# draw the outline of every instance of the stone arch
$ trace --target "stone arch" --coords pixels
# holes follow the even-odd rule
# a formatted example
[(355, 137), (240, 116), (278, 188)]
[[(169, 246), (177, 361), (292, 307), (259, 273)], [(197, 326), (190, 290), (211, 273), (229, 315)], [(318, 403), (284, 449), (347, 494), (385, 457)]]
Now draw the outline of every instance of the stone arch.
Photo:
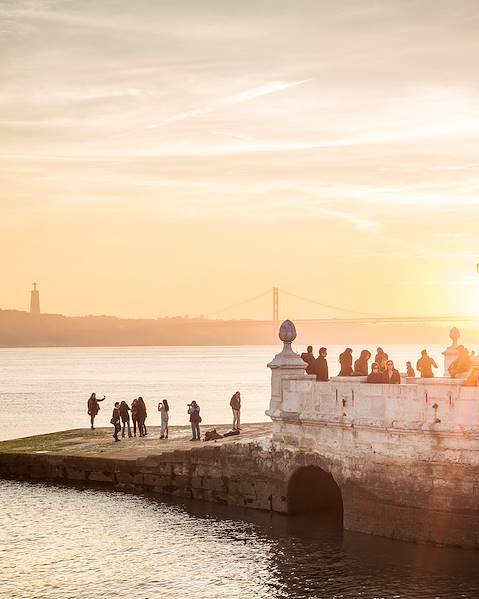
[(287, 487), (287, 510), (289, 514), (322, 514), (329, 513), (337, 517), (342, 523), (343, 509), (343, 504), (341, 490), (331, 474), (318, 466), (312, 465), (306, 465), (298, 468), (293, 472), (289, 479)]

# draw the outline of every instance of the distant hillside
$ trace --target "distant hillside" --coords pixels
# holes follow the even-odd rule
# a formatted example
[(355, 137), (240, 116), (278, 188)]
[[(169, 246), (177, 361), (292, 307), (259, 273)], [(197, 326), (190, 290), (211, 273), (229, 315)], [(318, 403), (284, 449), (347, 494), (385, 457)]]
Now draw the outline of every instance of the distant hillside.
[[(0, 310), (0, 347), (40, 347), (101, 346), (211, 345), (251, 345), (278, 344), (277, 327), (270, 321), (244, 320), (212, 320), (197, 318), (124, 319), (108, 316), (69, 317), (53, 314), (32, 315), (27, 312), (12, 310)], [(444, 326), (395, 324), (367, 325), (330, 323), (310, 324), (297, 323), (298, 333), (297, 345), (357, 344), (394, 343), (417, 344), (448, 343), (449, 327)], [(462, 341), (472, 347), (479, 344), (479, 330), (462, 330)]]

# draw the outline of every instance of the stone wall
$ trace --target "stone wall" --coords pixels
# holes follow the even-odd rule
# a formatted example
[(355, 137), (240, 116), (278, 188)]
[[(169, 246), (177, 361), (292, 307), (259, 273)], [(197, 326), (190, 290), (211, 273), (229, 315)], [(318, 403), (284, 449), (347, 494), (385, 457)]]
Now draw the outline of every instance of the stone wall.
[(0, 454), (0, 478), (54, 483), (90, 487), (102, 487), (134, 493), (144, 493), (205, 500), (232, 505), (282, 512), (286, 511), (285, 483), (282, 472), (273, 468), (273, 455), (267, 442), (267, 448), (257, 443), (237, 443), (219, 446), (212, 445), (154, 455), (135, 460), (102, 458), (98, 457), (43, 454), (5, 453)]
[(333, 377), (329, 382), (318, 382), (304, 371), (304, 363), (287, 348), (272, 361), (272, 394), (268, 414), (273, 420), (273, 443), (276, 451), (316, 457), (317, 466), (331, 474), (341, 491), (344, 509), (344, 525), (346, 529), (376, 534), (400, 539), (479, 548), (479, 388), (463, 387), (464, 380), (450, 379), (408, 379), (401, 385), (375, 385), (366, 383), (364, 377)]

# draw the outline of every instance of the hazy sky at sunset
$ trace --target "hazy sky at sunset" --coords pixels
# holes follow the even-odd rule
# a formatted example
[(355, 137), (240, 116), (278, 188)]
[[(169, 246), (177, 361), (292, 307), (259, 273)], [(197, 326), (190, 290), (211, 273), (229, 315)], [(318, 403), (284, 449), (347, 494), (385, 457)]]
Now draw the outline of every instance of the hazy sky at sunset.
[[(212, 1), (0, 0), (0, 308), (26, 309), (31, 281), (39, 281), (43, 311), (71, 314), (113, 314), (121, 316), (152, 316), (209, 313), (275, 286), (327, 303), (380, 314), (479, 313), (479, 278), (475, 271), (479, 255), (479, 4), (477, 0), (355, 1)], [(282, 317), (339, 316), (334, 312), (283, 298)], [(270, 297), (218, 315), (226, 317), (270, 317)]]

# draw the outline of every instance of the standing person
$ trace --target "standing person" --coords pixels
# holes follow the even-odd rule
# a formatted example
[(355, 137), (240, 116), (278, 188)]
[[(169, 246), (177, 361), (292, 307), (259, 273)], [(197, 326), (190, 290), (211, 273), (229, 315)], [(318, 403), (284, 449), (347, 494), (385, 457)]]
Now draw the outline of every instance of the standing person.
[(392, 360), (388, 360), (386, 363), (386, 370), (384, 374), (383, 373), (384, 379), (385, 384), (400, 384), (400, 374), (397, 369), (394, 368), (394, 364)]
[(145, 421), (147, 417), (147, 412), (146, 405), (142, 397), (140, 396), (137, 401), (137, 417), (139, 433), (140, 437), (148, 435), (147, 431)]
[(199, 425), (202, 420), (200, 414), (200, 406), (195, 402), (197, 401), (192, 401), (191, 404), (188, 404), (188, 413), (190, 416), (190, 420), (192, 431), (192, 437), (191, 441), (199, 441), (201, 437), (200, 431), (200, 427)]
[(160, 439), (168, 438), (168, 432), (169, 410), (169, 405), (166, 399), (159, 402), (158, 406), (158, 410), (161, 416), (161, 422)]
[(406, 364), (406, 373), (407, 377), (411, 378), (416, 377), (416, 374), (414, 370), (410, 361), (407, 361)]
[(122, 423), (122, 438), (126, 437), (125, 436), (125, 426), (127, 426), (128, 432), (128, 437), (130, 438), (132, 437), (130, 423), (130, 414), (129, 416), (130, 408), (125, 401), (121, 401), (119, 409)]
[(386, 364), (388, 360), (388, 354), (380, 347), (377, 348), (377, 353), (374, 361), (377, 363), (381, 372), (385, 372), (386, 368)]
[(315, 360), (313, 352), (313, 347), (308, 345), (307, 350), (307, 351), (302, 353), (301, 355), (301, 359), (307, 364), (306, 371), (307, 374), (314, 374), (315, 372)]
[(92, 393), (87, 403), (87, 412), (90, 417), (91, 427), (92, 431), (94, 428), (94, 420), (96, 416), (100, 410), (99, 402), (103, 401), (107, 398), (105, 396), (101, 399), (97, 399), (96, 393)]
[[(131, 415), (133, 426), (133, 435), (136, 436), (137, 427), (138, 423), (138, 400), (136, 397), (132, 402), (131, 411)], [(139, 431), (139, 427), (138, 425), (138, 429)]]
[(240, 392), (238, 391), (231, 397), (230, 404), (233, 414), (233, 430), (240, 430), (240, 421), (241, 399)]
[(315, 362), (315, 372), (317, 381), (329, 381), (328, 364), (326, 359), (327, 355), (327, 348), (321, 347), (319, 351), (319, 355)]
[(339, 372), (338, 376), (353, 376), (353, 369), (352, 367), (353, 363), (352, 348), (346, 348), (343, 353), (341, 353), (339, 357), (339, 361), (341, 366), (340, 372)]
[(421, 350), (421, 358), (417, 361), (416, 370), (421, 373), (421, 378), (434, 378), (434, 374), (431, 368), (438, 368), (438, 367), (434, 359), (428, 355), (426, 349)]
[(114, 427), (113, 437), (116, 443), (117, 442), (121, 440), (118, 437), (118, 433), (121, 429), (120, 420), (120, 412), (119, 408), (120, 404), (119, 402), (115, 402), (111, 420), (110, 422)]
[(361, 352), (360, 357), (354, 363), (354, 376), (368, 376), (369, 371), (368, 362), (371, 357), (371, 353), (367, 350), (363, 349)]

